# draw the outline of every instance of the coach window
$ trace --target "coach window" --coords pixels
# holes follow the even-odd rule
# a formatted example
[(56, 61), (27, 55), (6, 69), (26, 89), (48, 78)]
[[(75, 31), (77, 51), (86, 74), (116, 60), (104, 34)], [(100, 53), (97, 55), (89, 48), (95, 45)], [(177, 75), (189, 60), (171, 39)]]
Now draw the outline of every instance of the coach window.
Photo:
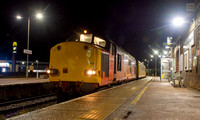
[(119, 71), (121, 71), (121, 55), (119, 53), (118, 56), (117, 69)]
[(80, 37), (80, 41), (82, 42), (91, 43), (92, 41), (92, 34), (81, 34)]
[(100, 38), (96, 37), (94, 37), (94, 44), (98, 45), (102, 47), (105, 47), (106, 45), (106, 41)]

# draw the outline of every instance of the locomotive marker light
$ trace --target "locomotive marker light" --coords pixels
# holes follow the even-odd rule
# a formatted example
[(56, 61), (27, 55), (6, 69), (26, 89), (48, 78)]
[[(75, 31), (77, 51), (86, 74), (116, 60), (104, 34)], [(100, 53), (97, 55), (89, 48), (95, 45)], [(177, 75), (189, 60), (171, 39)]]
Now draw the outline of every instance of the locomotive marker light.
[[(30, 25), (31, 17), (23, 17), (19, 15), (15, 17), (19, 20), (23, 18), (27, 18), (28, 22), (28, 26), (27, 39), (27, 49), (25, 50), (29, 50), (29, 44), (30, 30)], [(29, 54), (27, 54), (27, 59), (26, 72), (26, 79), (28, 79), (28, 67), (29, 69), (28, 64), (29, 58)], [(43, 15), (40, 13), (39, 13), (35, 16), (39, 19), (43, 18)]]

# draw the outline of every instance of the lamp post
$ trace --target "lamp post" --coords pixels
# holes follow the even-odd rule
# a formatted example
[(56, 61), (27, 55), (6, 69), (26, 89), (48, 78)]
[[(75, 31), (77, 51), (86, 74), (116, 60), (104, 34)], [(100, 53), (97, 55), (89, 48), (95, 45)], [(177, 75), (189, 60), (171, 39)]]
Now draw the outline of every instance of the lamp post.
[[(28, 23), (28, 27), (27, 38), (27, 50), (29, 50), (29, 43), (30, 31), (30, 27), (31, 17), (27, 17)], [(26, 79), (28, 79), (28, 70), (29, 66), (28, 68), (29, 58), (29, 54), (27, 54), (27, 59), (26, 72)], [(40, 13), (39, 13), (35, 16), (39, 19), (42, 19), (43, 17), (44, 16)], [(26, 18), (26, 17), (22, 17), (18, 15), (16, 18), (19, 19)]]
[(38, 79), (39, 74), (38, 73), (39, 72), (38, 67), (38, 62), (40, 61), (36, 60), (37, 66), (37, 72), (36, 78)]
[(145, 59), (145, 62), (147, 62), (146, 66), (147, 64), (147, 75), (149, 76), (150, 69), (149, 68), (149, 60), (147, 59)]

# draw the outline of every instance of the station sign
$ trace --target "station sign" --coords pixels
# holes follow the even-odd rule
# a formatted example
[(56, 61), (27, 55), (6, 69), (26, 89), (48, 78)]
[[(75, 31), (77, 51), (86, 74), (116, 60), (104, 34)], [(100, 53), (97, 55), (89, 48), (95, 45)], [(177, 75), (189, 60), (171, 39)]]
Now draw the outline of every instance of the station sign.
[(28, 54), (31, 55), (32, 54), (32, 50), (30, 50), (24, 49), (23, 53), (24, 51), (24, 54)]
[(13, 42), (13, 53), (16, 54), (17, 52), (17, 42)]
[(6, 63), (2, 62), (4, 63), (0, 63), (0, 67), (9, 67), (9, 63), (5, 62)]
[(172, 37), (167, 37), (167, 45), (171, 45), (172, 43)]

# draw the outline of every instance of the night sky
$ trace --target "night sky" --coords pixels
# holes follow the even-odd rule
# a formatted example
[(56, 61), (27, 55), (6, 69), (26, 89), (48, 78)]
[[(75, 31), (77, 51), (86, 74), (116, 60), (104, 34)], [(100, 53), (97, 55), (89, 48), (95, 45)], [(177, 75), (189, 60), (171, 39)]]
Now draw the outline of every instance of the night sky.
[[(166, 41), (166, 36), (176, 36), (180, 31), (180, 29), (174, 28), (170, 25), (172, 20), (176, 16), (182, 16), (187, 18), (188, 14), (185, 7), (187, 2), (191, 2), (194, 0), (105, 0), (91, 0), (93, 1), (83, 0), (79, 1), (73, 0), (55, 0), (51, 1), (47, 0), (27, 0), (25, 1), (9, 0), (0, 3), (0, 25), (1, 29), (0, 36), (0, 60), (12, 60), (12, 41), (14, 40), (18, 42), (17, 60), (26, 60), (26, 56), (23, 52), (23, 49), (26, 49), (27, 41), (27, 19), (17, 20), (15, 15), (20, 15), (26, 17), (31, 17), (30, 42), (30, 49), (34, 52), (30, 57), (31, 61), (39, 60), (40, 61), (49, 62), (50, 48), (56, 44), (62, 42), (75, 33), (81, 32), (85, 29), (87, 29), (89, 33), (94, 33), (116, 42), (120, 46), (136, 58), (142, 61), (147, 58), (147, 60), (152, 52), (151, 48), (158, 49), (163, 48), (162, 44)], [(44, 20), (39, 20), (35, 19), (34, 16), (38, 12), (42, 12), (44, 15)]]

